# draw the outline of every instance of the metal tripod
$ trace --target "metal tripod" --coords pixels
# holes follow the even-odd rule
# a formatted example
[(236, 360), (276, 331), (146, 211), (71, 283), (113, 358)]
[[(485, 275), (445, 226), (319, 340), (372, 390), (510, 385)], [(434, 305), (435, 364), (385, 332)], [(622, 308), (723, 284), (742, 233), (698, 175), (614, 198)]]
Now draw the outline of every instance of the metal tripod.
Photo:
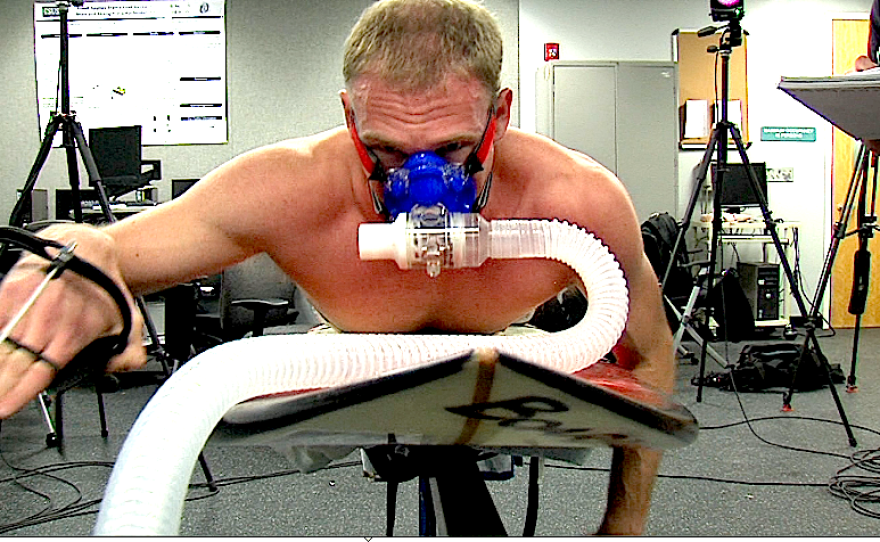
[[(802, 365), (810, 344), (823, 364), (828, 378), (829, 387), (851, 446), (856, 446), (856, 441), (831, 376), (831, 370), (827, 360), (821, 353), (821, 349), (815, 334), (815, 313), (808, 313), (807, 309), (776, 229), (776, 223), (769, 210), (765, 196), (750, 164), (738, 127), (729, 121), (728, 111), (730, 58), (733, 48), (742, 44), (742, 29), (738, 20), (731, 20), (722, 33), (717, 47), (709, 47), (709, 53), (718, 53), (721, 57), (722, 94), (721, 99), (721, 118), (713, 128), (705, 153), (698, 167), (696, 183), (674, 246), (672, 255), (661, 284), (665, 286), (677, 256), (684, 247), (684, 239), (708, 172), (713, 154), (717, 154), (717, 160), (713, 201), (712, 233), (710, 242), (707, 284), (711, 287), (714, 283), (722, 222), (721, 194), (728, 163), (728, 135), (734, 143), (747, 172), (752, 192), (758, 201), (767, 232), (772, 240), (792, 295), (802, 315), (810, 314), (806, 323), (806, 340), (796, 366)], [(704, 340), (700, 355), (697, 401), (701, 403), (707, 348)], [(783, 398), (783, 410), (789, 410), (794, 382), (793, 378), (791, 387)], [(713, 35), (718, 29), (713, 26), (699, 31), (699, 36)], [(707, 319), (712, 316), (711, 304), (707, 309)], [(813, 305), (813, 311), (817, 310), (818, 305)]]
[[(877, 229), (876, 198), (878, 183), (878, 157), (874, 155), (862, 143), (839, 218), (833, 228), (832, 240), (827, 252), (813, 307), (813, 312), (818, 312), (825, 291), (830, 281), (832, 271), (841, 242), (847, 237), (858, 234), (858, 247), (854, 254), (852, 291), (848, 311), (856, 317), (854, 332), (850, 370), (847, 380), (847, 392), (857, 391), (856, 378), (856, 368), (862, 316), (864, 312), (869, 288), (871, 255), (868, 248), (869, 242)], [(858, 214), (856, 229), (847, 234), (846, 229), (856, 205)], [(872, 184), (870, 191), (870, 209), (867, 209), (869, 176)], [(817, 313), (810, 318), (819, 318)]]
[[(73, 197), (74, 222), (83, 222), (81, 199), (79, 189), (80, 181), (76, 151), (78, 149), (90, 182), (97, 189), (98, 199), (104, 219), (109, 223), (118, 222), (110, 207), (109, 200), (96, 164), (84, 136), (82, 128), (70, 106), (69, 63), (69, 10), (71, 6), (83, 6), (83, 0), (57, 2), (60, 24), (60, 79), (61, 109), (53, 113), (46, 128), (41, 145), (24, 187), (10, 217), (10, 226), (22, 227), (24, 220), (25, 203), (29, 201), (58, 131), (62, 131), (62, 145), (65, 149), (67, 162), (68, 178)], [(170, 357), (162, 346), (158, 333), (143, 298), (137, 296), (136, 303), (143, 317), (155, 356), (161, 365), (164, 379), (172, 375)], [(48, 396), (44, 392), (38, 399), (46, 421), (49, 425), (50, 433), (47, 437), (47, 444), (60, 446), (63, 438), (62, 394), (55, 395), (55, 427), (46, 410)], [(103, 437), (108, 436), (100, 385), (95, 384), (99, 400), (99, 411)], [(199, 459), (209, 486), (214, 489), (213, 478), (201, 453)]]

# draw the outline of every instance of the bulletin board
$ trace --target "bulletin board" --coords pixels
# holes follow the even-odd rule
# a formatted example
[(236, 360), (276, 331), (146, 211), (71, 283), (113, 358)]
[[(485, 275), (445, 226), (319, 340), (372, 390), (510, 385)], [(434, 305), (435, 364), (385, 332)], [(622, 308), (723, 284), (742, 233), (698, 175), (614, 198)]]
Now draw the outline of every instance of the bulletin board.
[[(142, 145), (219, 144), (228, 142), (225, 12), (225, 0), (169, 0), (131, 1), (110, 0), (99, 2), (86, 1), (82, 7), (68, 7), (70, 105), (86, 135), (89, 128), (142, 125)], [(34, 3), (34, 42), (38, 116), (41, 138), (53, 112), (60, 111), (60, 19), (57, 2)], [(61, 142), (60, 132), (56, 137), (55, 145)]]
[[(688, 100), (705, 100), (708, 108), (707, 117), (710, 129), (718, 119), (714, 118), (715, 104), (721, 97), (722, 61), (719, 55), (707, 51), (710, 46), (718, 46), (720, 33), (704, 37), (698, 36), (696, 31), (676, 30), (673, 34), (673, 58), (678, 64), (679, 87), (680, 143), (682, 148), (705, 148), (709, 140), (709, 136), (697, 137), (685, 137), (685, 129), (687, 121), (687, 110), (697, 102), (688, 104)], [(744, 32), (742, 45), (732, 49), (729, 64), (729, 97), (731, 109), (728, 119), (738, 124), (744, 143), (749, 142), (748, 119), (747, 62), (747, 37)], [(733, 112), (732, 107), (739, 105), (739, 111)]]

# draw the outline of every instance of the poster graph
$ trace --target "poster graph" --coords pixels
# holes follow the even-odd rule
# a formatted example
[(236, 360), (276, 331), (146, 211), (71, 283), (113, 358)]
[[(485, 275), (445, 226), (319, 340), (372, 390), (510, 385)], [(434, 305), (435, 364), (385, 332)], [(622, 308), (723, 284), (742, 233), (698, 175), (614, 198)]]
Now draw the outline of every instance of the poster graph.
[[(142, 144), (147, 145), (218, 144), (228, 142), (226, 74), (225, 0), (106, 0), (85, 2), (81, 7), (70, 6), (68, 10), (70, 107), (87, 135), (89, 128), (136, 125), (142, 125)], [(59, 110), (60, 39), (61, 27), (57, 2), (35, 2), (34, 7), (34, 42), (38, 114), (42, 136), (53, 112)], [(54, 143), (61, 143), (59, 133)]]

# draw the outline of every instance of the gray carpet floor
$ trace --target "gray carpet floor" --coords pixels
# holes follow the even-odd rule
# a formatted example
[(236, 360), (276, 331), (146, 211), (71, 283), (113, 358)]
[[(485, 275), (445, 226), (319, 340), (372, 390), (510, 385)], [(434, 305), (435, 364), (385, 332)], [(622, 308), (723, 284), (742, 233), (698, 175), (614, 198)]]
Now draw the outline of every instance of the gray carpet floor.
[[(857, 368), (858, 392), (847, 394), (843, 385), (836, 386), (858, 446), (851, 447), (829, 388), (794, 394), (792, 412), (782, 412), (782, 390), (738, 394), (706, 386), (700, 403), (691, 380), (699, 367), (683, 360), (679, 365), (676, 399), (692, 411), (702, 426), (694, 445), (665, 453), (646, 534), (654, 536), (873, 536), (880, 532), (880, 508), (868, 497), (860, 506), (830, 493), (827, 483), (840, 471), (863, 480), (862, 492), (876, 491), (880, 482), (876, 460), (865, 465), (869, 470), (853, 467), (853, 452), (869, 453), (880, 447), (880, 329), (866, 329), (862, 334)], [(95, 513), (114, 460), (132, 422), (155, 389), (157, 366), (153, 361), (143, 370), (121, 377), (119, 390), (105, 396), (110, 436), (102, 439), (94, 393), (86, 389), (70, 391), (64, 398), (65, 434), (62, 449), (46, 447), (46, 428), (36, 402), (0, 425), (0, 533), (9, 536), (80, 536), (89, 534), (95, 522)], [(204, 452), (214, 477), (222, 484), (218, 493), (210, 494), (202, 484), (204, 477), (196, 466), (180, 532), (188, 536), (380, 536), (384, 535), (386, 484), (364, 479), (358, 455), (353, 454), (330, 468), (310, 474), (291, 473), (286, 459), (268, 448), (222, 446), (209, 443)], [(602, 516), (611, 450), (597, 448), (584, 467), (549, 461), (542, 481), (537, 536), (577, 536), (594, 532)], [(519, 467), (513, 480), (488, 483), (509, 534), (521, 534), (526, 512), (528, 467)], [(395, 535), (418, 535), (417, 488), (415, 481), (400, 485)], [(822, 331), (818, 334), (825, 355), (850, 373), (852, 330)], [(744, 343), (713, 343), (714, 347), (734, 362)], [(707, 372), (721, 369), (710, 359)]]

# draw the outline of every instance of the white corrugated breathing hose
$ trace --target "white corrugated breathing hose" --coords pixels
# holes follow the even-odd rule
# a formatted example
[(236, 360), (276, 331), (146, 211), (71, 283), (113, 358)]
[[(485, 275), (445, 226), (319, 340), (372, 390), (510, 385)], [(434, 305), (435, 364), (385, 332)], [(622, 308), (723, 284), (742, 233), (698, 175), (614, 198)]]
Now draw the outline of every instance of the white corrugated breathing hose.
[[(479, 249), (465, 249), (480, 256), (468, 265), (478, 265), (486, 258), (549, 258), (572, 266), (584, 283), (589, 302), (586, 316), (572, 328), (552, 334), (521, 336), (353, 334), (329, 335), (302, 334), (266, 336), (229, 342), (198, 355), (175, 374), (157, 391), (136, 420), (121, 450), (107, 487), (94, 531), (96, 535), (133, 536), (178, 534), (188, 484), (198, 455), (219, 420), (231, 407), (250, 398), (299, 389), (325, 388), (360, 381), (487, 346), (566, 373), (576, 372), (594, 363), (614, 346), (624, 330), (628, 309), (625, 278), (610, 252), (591, 234), (564, 222), (540, 220), (501, 220), (488, 223), (478, 218), (478, 225), (467, 233), (468, 243), (479, 243)], [(369, 251), (383, 252), (375, 246), (376, 235), (386, 228), (406, 229), (398, 224), (371, 224), (370, 232), (361, 227), (361, 256), (370, 259)], [(463, 240), (447, 231), (441, 235), (454, 246)], [(398, 249), (408, 250), (397, 237), (386, 242)], [(458, 252), (452, 265), (463, 265)]]

